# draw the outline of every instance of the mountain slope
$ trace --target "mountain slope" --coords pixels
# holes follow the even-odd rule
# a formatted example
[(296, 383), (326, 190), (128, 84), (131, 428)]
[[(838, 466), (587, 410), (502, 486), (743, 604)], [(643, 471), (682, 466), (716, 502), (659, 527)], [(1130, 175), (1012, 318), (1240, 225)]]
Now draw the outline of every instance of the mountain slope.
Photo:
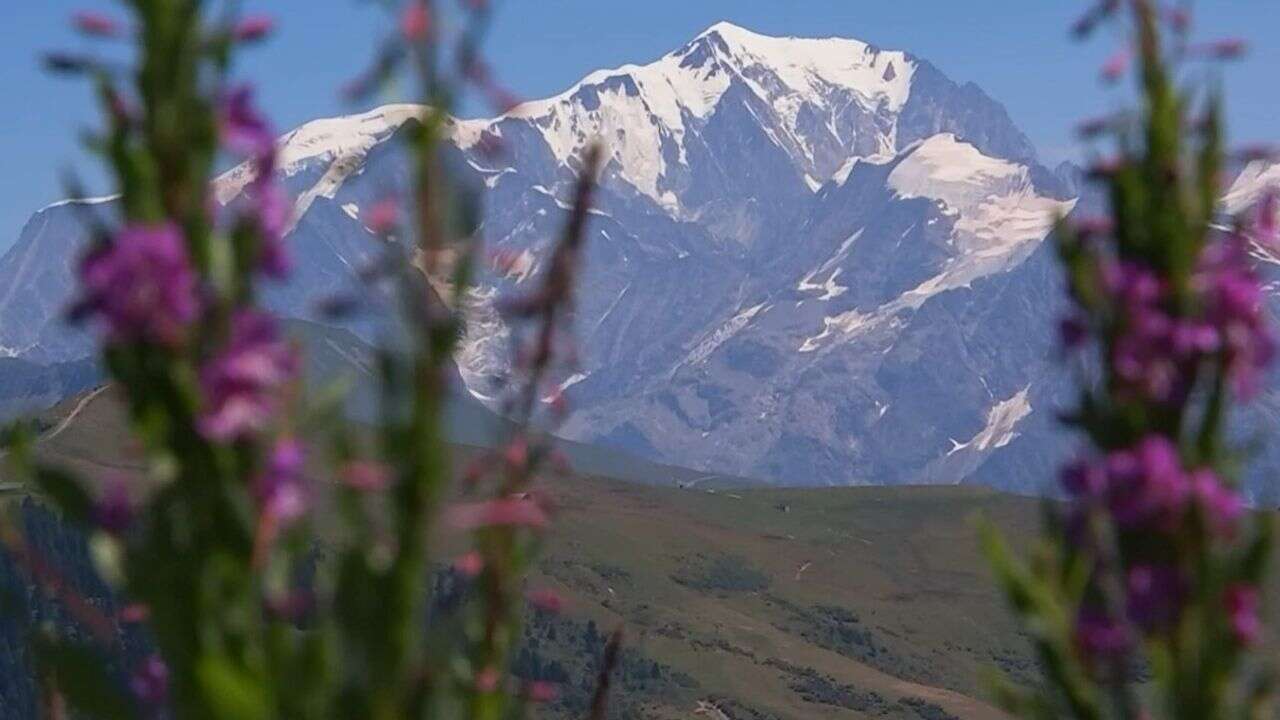
[[(769, 38), (723, 22), (653, 63), (598, 71), (556, 97), (526, 103), (498, 118), (454, 121), (445, 159), (461, 183), (483, 194), (485, 247), (519, 259), (507, 272), (483, 274), (468, 301), (470, 318), (457, 363), (468, 390), (491, 407), (508, 362), (507, 329), (493, 301), (536, 278), (565, 220), (580, 154), (591, 141), (605, 144), (607, 163), (591, 215), (576, 320), (581, 367), (562, 381), (576, 411), (563, 430), (571, 440), (619, 448), (666, 464), (802, 484), (979, 483), (1023, 491), (1044, 491), (1052, 482), (1042, 469), (1064, 450), (1051, 418), (1067, 395), (1049, 335), (1061, 298), (1051, 250), (1044, 242), (1054, 215), (1072, 212), (1080, 178), (1071, 168), (1045, 169), (1002, 107), (974, 85), (957, 85), (922, 58), (852, 40)], [(287, 238), (299, 263), (294, 281), (266, 293), (270, 306), (286, 317), (310, 317), (316, 300), (351, 287), (375, 248), (362, 214), (411, 175), (398, 139), (421, 109), (396, 105), (306, 124), (281, 138), (281, 179), (296, 199), (294, 229)], [(38, 213), (0, 265), (0, 348), (42, 362), (87, 354), (90, 337), (61, 325), (58, 310), (70, 293), (78, 210), (111, 211), (103, 204), (54, 206)], [(1257, 198), (1272, 175), (1260, 165), (1245, 172), (1225, 203), (1233, 211)], [(218, 199), (234, 204), (253, 171), (244, 165), (217, 180)], [(366, 341), (375, 337), (376, 318), (345, 326)]]

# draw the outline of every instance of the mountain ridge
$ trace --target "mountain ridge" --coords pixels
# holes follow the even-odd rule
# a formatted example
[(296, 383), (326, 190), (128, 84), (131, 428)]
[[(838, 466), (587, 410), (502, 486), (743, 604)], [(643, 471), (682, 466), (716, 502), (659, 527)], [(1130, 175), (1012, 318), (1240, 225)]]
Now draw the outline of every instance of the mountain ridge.
[[(668, 464), (798, 484), (980, 483), (1027, 492), (1050, 492), (1051, 478), (1028, 475), (1063, 454), (1070, 441), (1054, 430), (1053, 416), (1069, 397), (1050, 334), (1062, 299), (1049, 234), (1053, 217), (1097, 205), (1070, 168), (1046, 169), (1002, 107), (973, 84), (957, 85), (924, 59), (855, 41), (770, 38), (720, 24), (652, 63), (594, 72), (558, 96), (524, 104), (499, 117), (455, 121), (443, 154), (457, 181), (482, 195), (482, 241), (518, 262), (504, 270), (486, 269), (466, 301), (469, 318), (457, 364), (470, 392), (493, 408), (505, 370), (507, 329), (494, 300), (536, 277), (564, 220), (580, 151), (601, 132), (607, 137), (606, 162), (590, 218), (577, 315), (581, 365), (558, 379), (576, 410), (562, 430), (570, 440), (609, 445)], [(392, 104), (350, 116), (312, 121), (281, 137), (282, 181), (298, 201), (289, 242), (299, 263), (293, 282), (266, 290), (267, 304), (284, 316), (309, 318), (316, 299), (356, 287), (355, 269), (372, 259), (376, 244), (361, 215), (411, 175), (396, 138), (422, 107)], [(91, 336), (63, 328), (53, 311), (69, 292), (77, 238), (71, 205), (37, 213), (41, 223), (1, 260), (0, 344), (32, 360), (58, 360), (89, 352)], [(1272, 175), (1265, 166), (1247, 172), (1226, 197), (1244, 207)], [(249, 181), (244, 165), (217, 180), (226, 203)], [(347, 328), (369, 340), (377, 326), (357, 323)], [(654, 105), (686, 97), (675, 110)]]

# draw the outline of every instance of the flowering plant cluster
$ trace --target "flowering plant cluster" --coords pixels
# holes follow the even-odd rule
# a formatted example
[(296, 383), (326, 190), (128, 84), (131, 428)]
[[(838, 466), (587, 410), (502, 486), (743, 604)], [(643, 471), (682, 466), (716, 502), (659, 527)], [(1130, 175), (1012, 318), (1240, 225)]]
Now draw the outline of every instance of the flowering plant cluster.
[[(1084, 382), (1079, 404), (1066, 420), (1085, 434), (1090, 447), (1061, 471), (1064, 502), (1047, 508), (1049, 530), (1029, 569), (1020, 567), (992, 531), (985, 540), (1005, 591), (1033, 637), (1046, 682), (1038, 693), (999, 684), (999, 695), (1009, 709), (1031, 717), (1130, 718), (1161, 716), (1176, 718), (1254, 717), (1269, 688), (1243, 660), (1262, 635), (1260, 586), (1270, 539), (1266, 521), (1248, 516), (1234, 477), (1241, 461), (1227, 427), (1230, 406), (1255, 395), (1275, 348), (1250, 250), (1275, 242), (1276, 207), (1270, 199), (1249, 217), (1228, 220), (1217, 212), (1224, 157), (1218, 97), (1199, 98), (1177, 86), (1179, 64), (1200, 55), (1223, 59), (1240, 55), (1240, 43), (1188, 44), (1189, 18), (1184, 8), (1165, 10), (1149, 0), (1098, 3), (1075, 28), (1083, 36), (1104, 21), (1113, 21), (1131, 30), (1135, 43), (1108, 60), (1103, 77), (1117, 80), (1133, 61), (1143, 100), (1139, 113), (1085, 123), (1087, 137), (1114, 136), (1120, 154), (1097, 162), (1090, 174), (1110, 203), (1110, 217), (1061, 222), (1057, 232), (1072, 308), (1060, 327), (1063, 344), (1079, 361)], [(1162, 36), (1171, 32), (1175, 40), (1165, 49)], [(1188, 117), (1199, 106), (1203, 117)]]
[[(269, 18), (236, 16), (234, 2), (131, 0), (130, 24), (90, 12), (73, 17), (78, 31), (104, 42), (133, 40), (138, 65), (129, 73), (91, 56), (51, 55), (51, 68), (92, 78), (103, 101), (107, 128), (90, 143), (108, 163), (119, 192), (117, 217), (87, 217), (95, 240), (79, 266), (81, 292), (71, 317), (101, 331), (103, 363), (124, 402), (145, 471), (106, 478), (80, 478), (41, 463), (23, 432), (11, 438), (12, 457), (41, 494), (90, 534), (98, 569), (120, 594), (121, 610), (109, 613), (80, 600), (51, 574), (10, 522), (0, 523), (0, 539), (14, 559), (73, 612), (76, 628), (33, 630), (49, 716), (125, 717), (260, 718), (407, 718), (441, 714), (490, 720), (515, 716), (529, 703), (554, 697), (555, 687), (516, 680), (509, 671), (526, 603), (551, 612), (561, 604), (552, 592), (526, 589), (526, 576), (553, 509), (532, 481), (555, 452), (531, 427), (548, 413), (542, 401), (560, 370), (578, 253), (599, 154), (586, 156), (575, 210), (538, 291), (509, 303), (519, 342), (509, 410), (518, 423), (496, 452), (462, 473), (452, 468), (443, 415), (474, 250), (475, 201), (448, 183), (436, 145), (448, 131), (451, 90), (469, 81), (496, 102), (508, 103), (475, 51), (490, 8), (481, 0), (467, 0), (455, 14), (466, 27), (457, 42), (440, 42), (435, 3), (419, 0), (385, 3), (397, 18), (397, 31), (350, 93), (362, 98), (402, 71), (420, 81), (423, 111), (409, 127), (413, 183), (404, 213), (394, 193), (376, 207), (370, 227), (379, 258), (364, 273), (398, 316), (378, 354), (379, 421), (357, 427), (337, 408), (307, 403), (300, 386), (301, 350), (257, 300), (261, 284), (285, 280), (291, 267), (285, 241), (294, 208), (278, 180), (275, 133), (256, 104), (252, 86), (232, 82), (232, 63), (239, 49), (272, 33)], [(252, 178), (240, 200), (224, 208), (212, 196), (213, 169), (225, 156), (246, 164)], [(125, 625), (142, 627), (156, 650), (116, 676)], [(433, 575), (443, 571), (468, 588), (449, 613), (434, 612)], [(434, 548), (443, 532), (469, 539), (471, 550), (451, 561)], [(452, 272), (445, 291), (426, 279)], [(357, 311), (353, 302), (335, 302), (330, 310)], [(447, 48), (458, 57), (456, 71), (444, 62)], [(603, 714), (605, 682), (595, 703)]]

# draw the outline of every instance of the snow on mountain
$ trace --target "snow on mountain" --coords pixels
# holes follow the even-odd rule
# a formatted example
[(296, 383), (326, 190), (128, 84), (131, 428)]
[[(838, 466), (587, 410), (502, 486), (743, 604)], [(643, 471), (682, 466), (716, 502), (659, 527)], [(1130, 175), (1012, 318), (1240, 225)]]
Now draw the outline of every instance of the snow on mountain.
[[(870, 146), (880, 153), (892, 153), (897, 143), (893, 118), (907, 102), (916, 65), (905, 53), (881, 51), (855, 40), (781, 38), (765, 37), (729, 23), (718, 23), (684, 47), (652, 63), (597, 71), (557, 97), (520, 105), (509, 117), (528, 120), (539, 130), (559, 163), (569, 163), (588, 143), (603, 139), (618, 167), (620, 175), (668, 211), (678, 214), (683, 208), (675, 182), (668, 174), (674, 165), (688, 165), (688, 137), (698, 132), (735, 83), (747, 89), (774, 117), (762, 121), (772, 142), (792, 154), (815, 189), (835, 171), (822, 143), (822, 134), (847, 148)], [(885, 116), (873, 137), (860, 140), (853, 136), (861, 130), (850, 124), (851, 105)]]
[(1241, 213), (1256, 204), (1268, 193), (1280, 193), (1280, 162), (1253, 161), (1247, 165), (1234, 181), (1223, 198), (1222, 203), (1223, 210), (1227, 213), (1233, 215)]
[[(316, 193), (322, 193), (359, 166), (360, 162), (371, 148), (385, 140), (407, 120), (422, 115), (423, 109), (421, 105), (401, 104), (384, 106), (359, 115), (319, 119), (304, 124), (284, 135), (277, 141), (278, 165), (284, 177), (291, 177), (313, 164), (322, 164), (334, 170), (333, 174), (325, 173), (327, 180)], [(220, 177), (215, 186), (215, 196), (224, 205), (235, 199), (256, 176), (256, 169), (250, 161), (237, 166)]]
[[(570, 211), (567, 202), (583, 148), (600, 139), (610, 154), (589, 220), (576, 310), (579, 368), (558, 382), (576, 410), (562, 428), (571, 439), (610, 445), (670, 463), (794, 484), (972, 482), (1037, 492), (1060, 444), (1053, 420), (1065, 385), (1051, 348), (1061, 280), (1046, 238), (1054, 218), (1075, 208), (1070, 179), (1041, 167), (1030, 144), (1001, 107), (974, 84), (956, 84), (926, 60), (854, 40), (771, 38), (722, 22), (657, 61), (592, 73), (561, 95), (524, 104), (501, 117), (455, 122), (445, 157), (458, 181), (483, 193), (482, 241), (513, 261), (484, 275), (464, 301), (468, 316), (457, 364), (469, 391), (494, 404), (507, 368), (509, 331), (494, 300), (535, 280)], [(297, 202), (288, 241), (298, 262), (292, 283), (267, 287), (266, 300), (281, 315), (310, 318), (316, 300), (350, 288), (376, 248), (360, 214), (409, 177), (410, 165), (395, 137), (423, 108), (397, 104), (348, 117), (312, 121), (280, 138), (281, 180)], [(90, 336), (61, 322), (83, 233), (74, 207), (61, 205), (38, 212), (0, 264), (0, 346), (40, 361), (79, 358), (90, 350)], [(252, 178), (252, 168), (241, 165), (217, 181), (218, 199), (233, 203)], [(1272, 175), (1260, 167), (1228, 194), (1228, 207)], [(486, 136), (501, 138), (502, 156), (492, 153)], [(347, 328), (371, 339), (373, 324)]]
[(947, 215), (954, 216), (958, 255), (943, 271), (908, 293), (906, 302), (916, 308), (925, 299), (946, 290), (967, 285), (977, 278), (1002, 271), (1022, 259), (1048, 234), (1056, 220), (1070, 213), (1077, 201), (1057, 199), (1040, 194), (1032, 183), (1030, 167), (982, 155), (973, 145), (958, 141), (953, 134), (939, 134), (924, 141), (889, 173), (888, 185), (904, 197), (927, 197), (939, 202)]
[[(1006, 160), (989, 157), (949, 133), (941, 133), (912, 146), (898, 157), (890, 159), (886, 186), (903, 199), (924, 198), (935, 202), (943, 215), (954, 222), (950, 256), (933, 275), (873, 310), (855, 309), (825, 317), (819, 333), (805, 338), (798, 348), (800, 352), (814, 352), (835, 339), (849, 336), (892, 320), (905, 310), (915, 310), (936, 294), (967, 286), (979, 278), (1008, 270), (1026, 258), (1048, 234), (1057, 218), (1071, 213), (1076, 200), (1059, 200), (1042, 194), (1031, 180), (1031, 168)], [(823, 285), (814, 286), (813, 275), (830, 271), (830, 261), (801, 281), (801, 289), (828, 288), (822, 299), (830, 300), (848, 289), (833, 284), (838, 267)]]

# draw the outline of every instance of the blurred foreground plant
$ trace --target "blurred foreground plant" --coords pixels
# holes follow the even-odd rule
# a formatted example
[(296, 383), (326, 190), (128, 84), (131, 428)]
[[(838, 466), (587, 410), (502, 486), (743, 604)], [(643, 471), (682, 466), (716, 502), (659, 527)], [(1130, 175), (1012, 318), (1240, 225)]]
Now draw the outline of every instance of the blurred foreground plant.
[[(370, 214), (380, 259), (364, 274), (398, 306), (399, 321), (377, 353), (380, 410), (374, 427), (352, 425), (336, 406), (308, 407), (298, 389), (299, 351), (256, 301), (261, 282), (286, 279), (290, 263), (283, 243), (294, 205), (276, 182), (276, 137), (254, 103), (252, 88), (229, 82), (235, 49), (271, 33), (269, 20), (236, 17), (232, 2), (220, 18), (201, 0), (131, 1), (131, 25), (83, 12), (74, 19), (81, 32), (104, 40), (136, 39), (137, 67), (128, 73), (90, 56), (54, 56), (51, 68), (91, 76), (102, 99), (108, 127), (90, 143), (107, 160), (119, 191), (119, 218), (91, 217), (94, 242), (79, 268), (82, 291), (73, 315), (102, 329), (104, 363), (126, 404), (145, 467), (141, 477), (79, 478), (38, 461), (30, 438), (19, 433), (10, 446), (16, 463), (67, 518), (88, 530), (100, 570), (128, 605), (114, 614), (79, 600), (30, 548), (12, 522), (0, 525), (0, 538), (16, 560), (71, 609), (77, 626), (34, 631), (50, 717), (68, 708), (90, 717), (307, 718), (511, 717), (549, 691), (516, 683), (509, 672), (525, 601), (524, 581), (551, 510), (531, 481), (553, 452), (543, 436), (533, 433), (572, 308), (575, 269), (599, 154), (585, 156), (574, 210), (538, 291), (510, 303), (510, 316), (528, 346), (518, 348), (510, 409), (519, 423), (493, 461), (481, 462), (456, 489), (443, 416), (475, 251), (476, 200), (448, 183), (438, 148), (450, 131), (449, 107), (460, 77), (495, 92), (475, 50), (489, 10), (484, 2), (465, 2), (455, 70), (447, 73), (432, 2), (388, 3), (399, 25), (356, 94), (382, 87), (408, 60), (427, 103), (407, 132), (415, 186), (404, 216), (391, 196)], [(159, 652), (126, 668), (127, 682), (112, 676), (121, 623), (143, 623)], [(212, 172), (225, 151), (243, 157), (247, 189), (225, 208), (214, 199)], [(432, 578), (439, 539), (448, 531), (470, 536), (474, 549), (457, 561), (444, 590)], [(455, 601), (448, 619), (433, 611), (443, 592)], [(338, 522), (313, 517), (320, 506)]]
[[(1033, 640), (1044, 679), (1039, 691), (1027, 691), (1001, 681), (997, 696), (1010, 711), (1031, 718), (1239, 718), (1260, 716), (1272, 682), (1247, 656), (1262, 634), (1260, 586), (1271, 541), (1267, 518), (1248, 516), (1236, 484), (1242, 460), (1226, 424), (1232, 403), (1254, 396), (1274, 349), (1250, 250), (1274, 242), (1275, 206), (1267, 201), (1256, 216), (1231, 222), (1218, 216), (1224, 160), (1220, 102), (1215, 93), (1200, 98), (1177, 84), (1177, 69), (1194, 58), (1228, 59), (1239, 54), (1239, 42), (1189, 45), (1187, 8), (1165, 11), (1150, 0), (1099, 3), (1075, 28), (1083, 36), (1101, 22), (1116, 22), (1133, 35), (1133, 46), (1120, 51), (1104, 66), (1104, 79), (1116, 80), (1134, 64), (1143, 100), (1136, 113), (1087, 123), (1083, 132), (1090, 137), (1113, 136), (1119, 154), (1096, 163), (1090, 174), (1110, 203), (1110, 217), (1059, 223), (1057, 235), (1073, 309), (1062, 325), (1063, 344), (1080, 359), (1083, 381), (1079, 404), (1067, 420), (1088, 438), (1090, 448), (1060, 473), (1067, 504), (1048, 506), (1045, 539), (1034, 549), (1029, 568), (1019, 565), (992, 529), (984, 541), (1005, 592)], [(1161, 46), (1166, 29), (1171, 29), (1175, 42)]]

